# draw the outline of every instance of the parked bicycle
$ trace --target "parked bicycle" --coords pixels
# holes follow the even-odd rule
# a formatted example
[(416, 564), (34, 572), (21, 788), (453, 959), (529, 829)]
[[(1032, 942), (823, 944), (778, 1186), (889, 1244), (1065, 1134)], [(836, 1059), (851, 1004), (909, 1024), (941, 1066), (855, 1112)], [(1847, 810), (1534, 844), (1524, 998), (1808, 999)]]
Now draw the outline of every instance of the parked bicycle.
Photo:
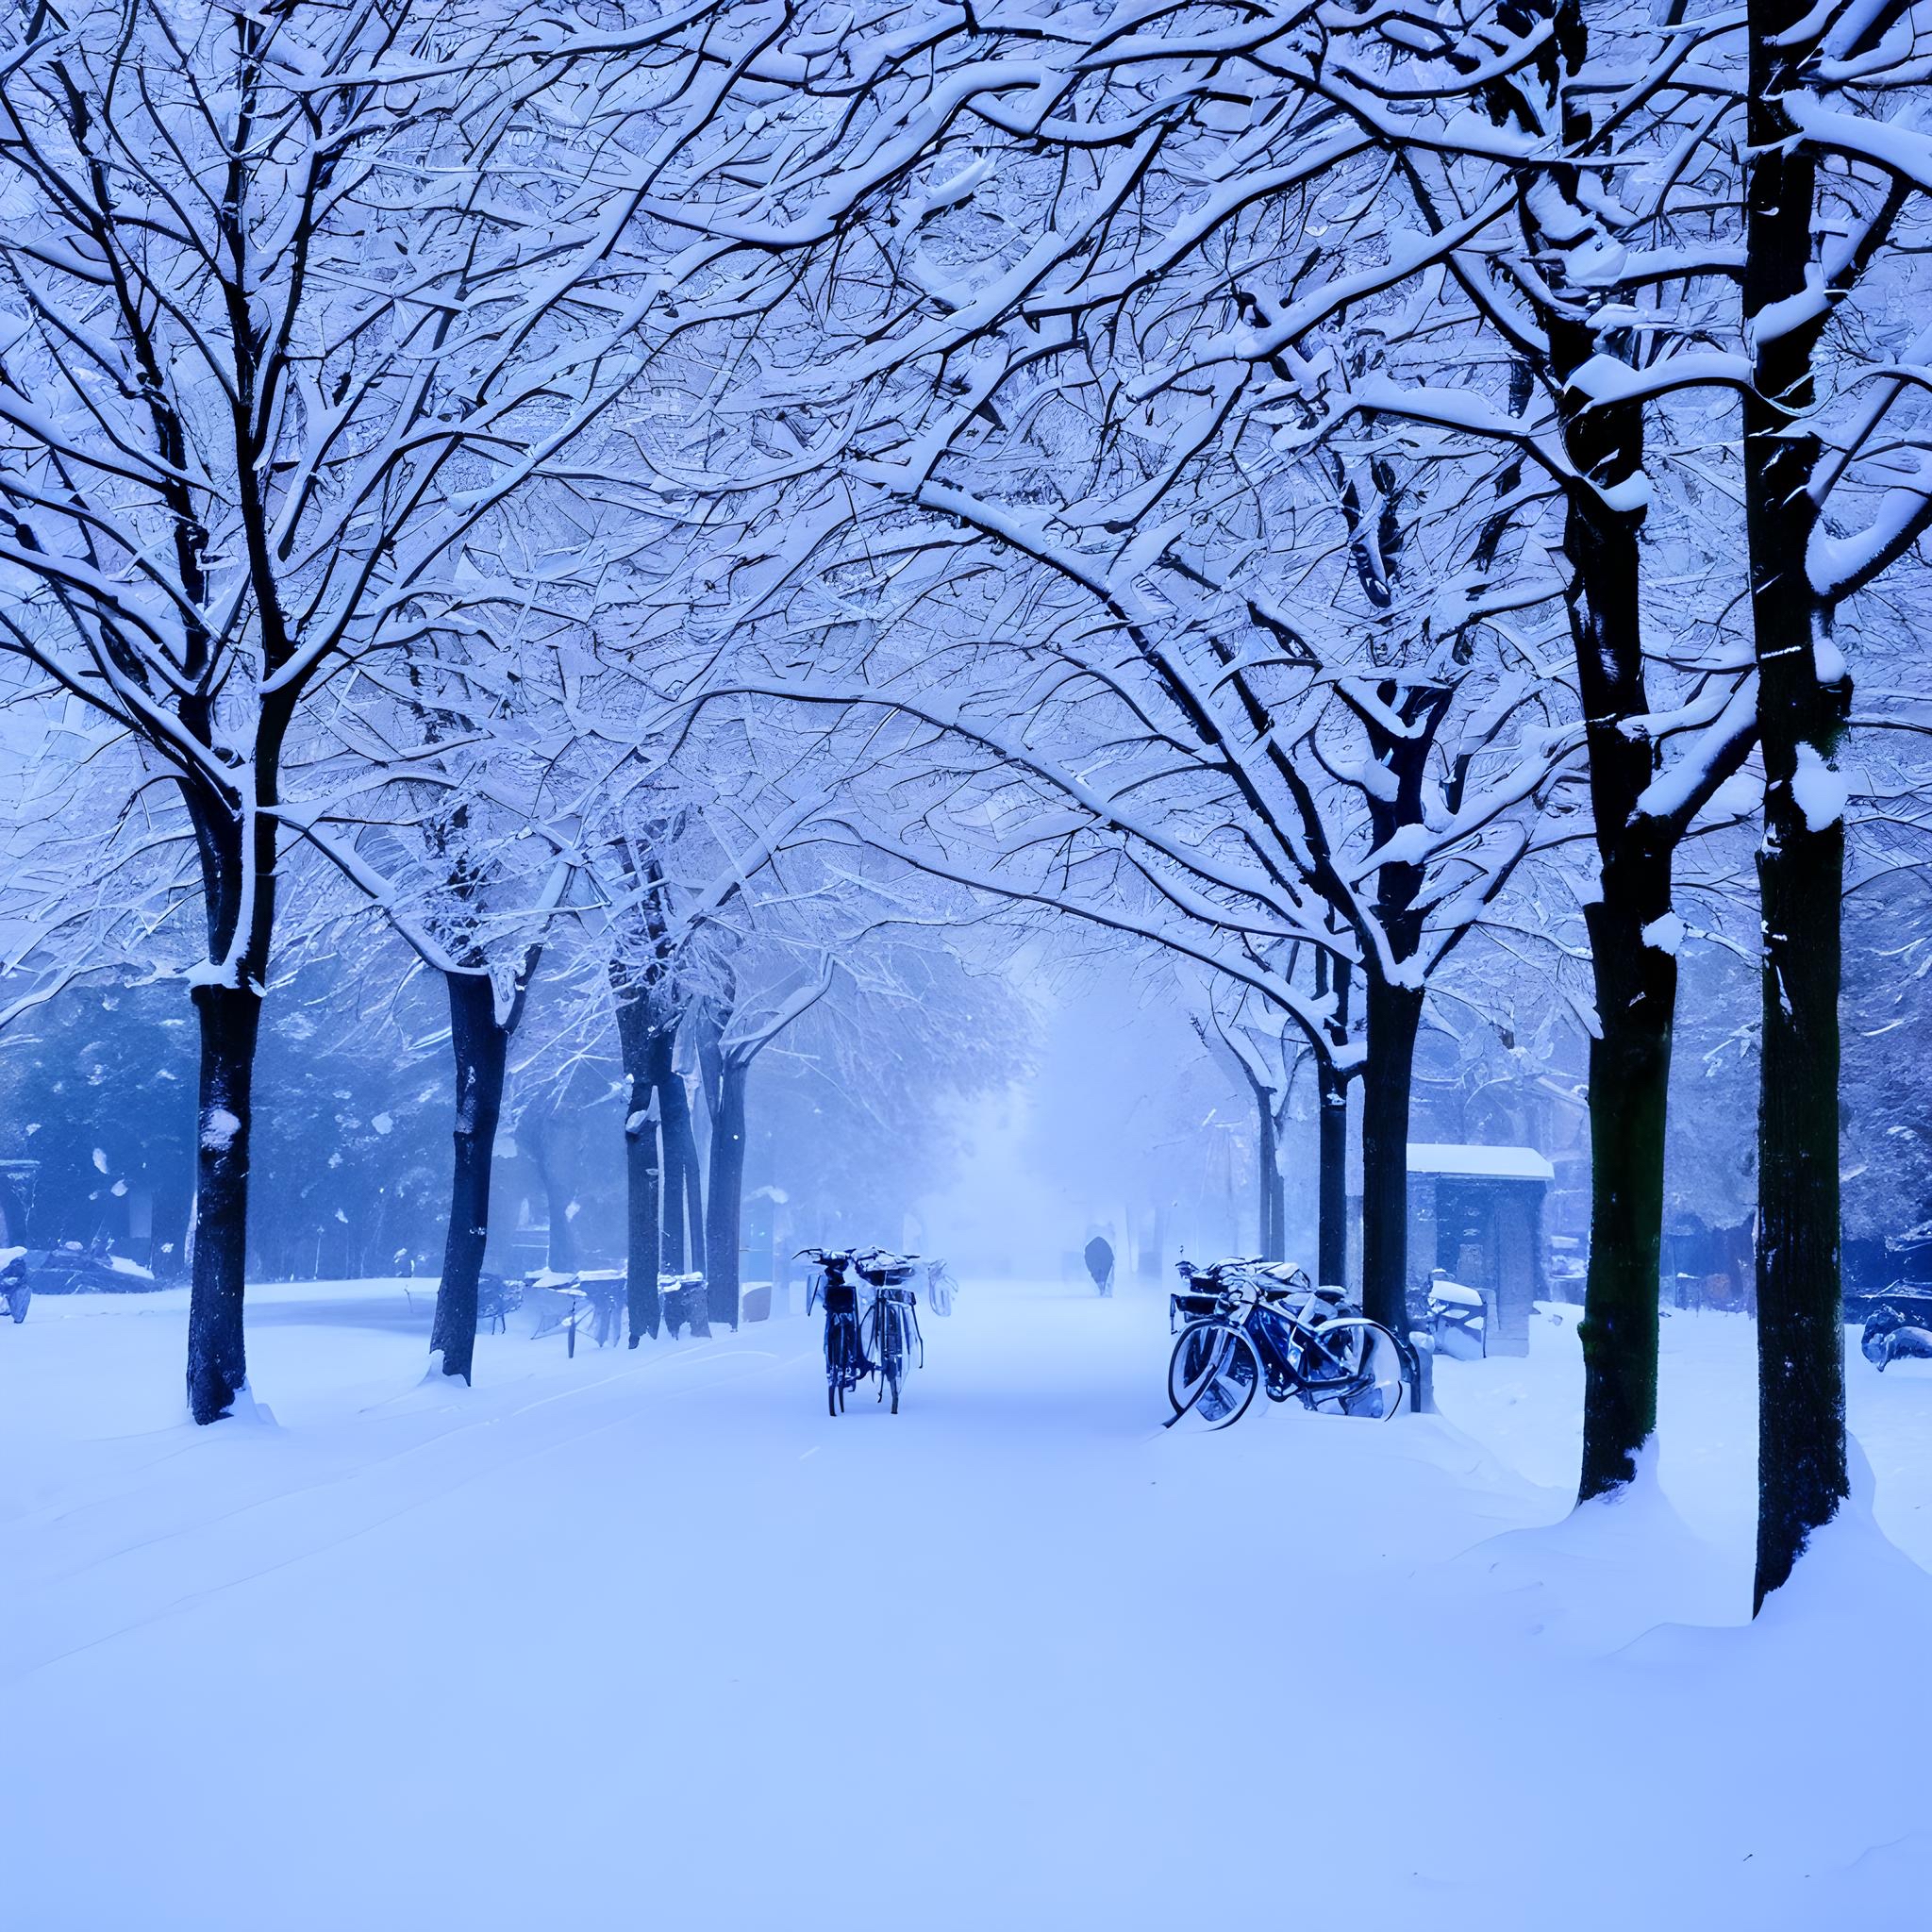
[(918, 1324), (916, 1290), (908, 1285), (923, 1266), (918, 1257), (901, 1257), (877, 1249), (834, 1251), (809, 1248), (799, 1252), (819, 1269), (808, 1292), (808, 1315), (821, 1298), (825, 1307), (824, 1355), (830, 1415), (842, 1413), (847, 1394), (870, 1375), (879, 1378), (878, 1400), (891, 1396), (891, 1412), (897, 1414), (903, 1382), (915, 1359), (923, 1367), (923, 1335)]
[(1189, 1316), (1171, 1354), (1168, 1381), (1173, 1425), (1191, 1412), (1211, 1428), (1228, 1427), (1247, 1412), (1257, 1387), (1275, 1402), (1296, 1399), (1310, 1410), (1379, 1420), (1390, 1419), (1413, 1401), (1412, 1373), (1399, 1338), (1352, 1307), (1336, 1289), (1316, 1287), (1298, 1267), (1232, 1259), (1200, 1271), (1185, 1261), (1177, 1265), (1190, 1286), (1173, 1300), (1175, 1313)]
[(828, 1393), (828, 1413), (835, 1416), (842, 1410), (846, 1394), (872, 1372), (873, 1365), (863, 1347), (858, 1285), (849, 1278), (854, 1258), (850, 1251), (800, 1250), (800, 1257), (811, 1260), (818, 1270), (808, 1291), (808, 1318), (821, 1300), (825, 1307), (824, 1354)]

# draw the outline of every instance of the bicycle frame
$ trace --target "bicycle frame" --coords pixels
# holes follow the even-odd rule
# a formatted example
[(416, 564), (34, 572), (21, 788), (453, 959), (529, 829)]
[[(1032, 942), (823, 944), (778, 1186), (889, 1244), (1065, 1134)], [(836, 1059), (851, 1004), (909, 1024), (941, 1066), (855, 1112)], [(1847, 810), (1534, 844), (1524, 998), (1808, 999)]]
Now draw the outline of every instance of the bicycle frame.
[[(1368, 1386), (1368, 1378), (1347, 1369), (1318, 1334), (1318, 1324), (1309, 1323), (1304, 1315), (1275, 1307), (1257, 1297), (1236, 1325), (1243, 1327), (1256, 1347), (1267, 1378), (1266, 1393), (1278, 1402), (1310, 1391), (1353, 1393)], [(1340, 1373), (1311, 1375), (1306, 1372), (1309, 1352), (1317, 1352)]]

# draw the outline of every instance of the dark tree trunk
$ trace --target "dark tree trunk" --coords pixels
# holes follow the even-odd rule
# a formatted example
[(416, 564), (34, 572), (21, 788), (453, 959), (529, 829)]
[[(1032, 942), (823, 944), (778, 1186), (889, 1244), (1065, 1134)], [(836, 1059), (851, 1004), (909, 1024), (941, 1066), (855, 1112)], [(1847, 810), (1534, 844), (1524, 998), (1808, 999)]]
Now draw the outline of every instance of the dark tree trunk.
[(1788, 1579), (1812, 1531), (1830, 1520), (1847, 1492), (1839, 1177), (1840, 915), (1843, 860), (1842, 824), (1819, 833), (1805, 826), (1800, 811), (1777, 812), (1767, 803), (1767, 834), (1757, 862), (1764, 928), (1763, 1038), (1758, 1148), (1759, 1223), (1757, 1271), (1759, 1366), (1759, 1510), (1755, 1605)]
[(1322, 1284), (1341, 1286), (1347, 1280), (1347, 1161), (1348, 1076), (1324, 1058), (1317, 1061), (1318, 1103), (1318, 1279)]
[[(1362, 1132), (1363, 1186), (1362, 1230), (1364, 1311), (1406, 1341), (1409, 1327), (1407, 1309), (1407, 1145), (1415, 1048), (1424, 999), (1423, 986), (1394, 983), (1379, 963), (1366, 964)], [(1363, 719), (1374, 757), (1394, 781), (1390, 791), (1373, 794), (1368, 802), (1377, 842), (1387, 842), (1402, 828), (1424, 823), (1423, 786), (1437, 732), (1454, 693), (1445, 687), (1420, 684), (1404, 690), (1390, 681), (1379, 688), (1382, 707), (1397, 711), (1407, 729), (1399, 734), (1373, 713)], [(1423, 918), (1415, 907), (1424, 877), (1415, 864), (1391, 861), (1377, 869), (1376, 917), (1387, 947), (1398, 968), (1415, 970), (1423, 936)]]
[[(652, 1056), (663, 1159), (662, 1214), (663, 1231), (662, 1264), (665, 1273), (675, 1274), (687, 1271), (687, 1253), (701, 1262), (702, 1245), (701, 1191), (695, 1172), (696, 1154), (688, 1091), (674, 1064), (675, 1026), (659, 1026), (653, 1040)], [(688, 1310), (692, 1336), (708, 1337), (708, 1316), (703, 1303), (682, 1296), (679, 1304)], [(690, 1229), (691, 1249), (686, 1246), (686, 1227)]]
[[(1851, 681), (1827, 634), (1807, 568), (1818, 509), (1811, 490), (1821, 446), (1806, 424), (1815, 398), (1811, 358), (1820, 323), (1754, 332), (1755, 379), (1742, 403), (1745, 517), (1759, 689), (1759, 735), (1766, 777), (1764, 835), (1759, 849), (1763, 1034), (1758, 1142), (1759, 1506), (1755, 1605), (1786, 1581), (1813, 1531), (1831, 1519), (1847, 1491), (1840, 1255), (1839, 1017), (1844, 835), (1837, 754), (1849, 711)], [(1809, 86), (1810, 34), (1794, 32), (1807, 13), (1798, 0), (1751, 0), (1744, 292), (1745, 322), (1806, 295), (1812, 275), (1815, 160), (1783, 106), (1786, 92)]]
[[(208, 963), (221, 962), (219, 974), (192, 989), (200, 1039), (195, 1204), (191, 1209), (192, 1242), (187, 1375), (188, 1406), (197, 1424), (227, 1416), (246, 1379), (243, 1306), (248, 1257), (248, 1220), (253, 1076), (277, 895), (276, 771), (286, 718), (278, 703), (265, 706), (257, 738), (254, 805), (238, 818), (233, 802), (184, 782), (182, 791), (199, 854)], [(182, 717), (204, 744), (213, 742), (212, 701), (199, 695), (182, 705)]]
[(662, 1119), (667, 1087), (654, 1084), (654, 1113), (658, 1116), (661, 1163), (660, 1237), (659, 1268), (663, 1274), (681, 1274), (685, 1265), (684, 1222), (685, 1198), (681, 1142)]
[(1584, 1433), (1579, 1501), (1610, 1493), (1634, 1478), (1638, 1455), (1656, 1429), (1658, 1350), (1658, 1305), (1665, 1139), (1676, 973), (1674, 956), (1643, 941), (1641, 916), (1612, 903), (1607, 884), (1606, 899), (1588, 908), (1600, 1031), (1591, 1043), (1589, 1101), (1591, 1156), (1591, 1226), (1585, 1315), (1580, 1327), (1584, 1366)]
[[(1564, 546), (1572, 568), (1571, 621), (1587, 730), (1601, 896), (1587, 911), (1598, 1029), (1591, 1044), (1591, 1223), (1585, 1315), (1580, 1331), (1585, 1372), (1583, 1444), (1578, 1500), (1612, 1493), (1633, 1478), (1638, 1456), (1656, 1429), (1660, 1252), (1668, 1092), (1677, 975), (1669, 934), (1657, 928), (1672, 915), (1674, 829), (1638, 809), (1657, 767), (1652, 734), (1625, 727), (1650, 711), (1641, 635), (1639, 514), (1614, 510), (1591, 488), (1572, 490)], [(1566, 425), (1566, 446), (1580, 474), (1606, 487), (1624, 483), (1642, 469), (1643, 427), (1641, 408), (1579, 408)], [(1552, 327), (1559, 375), (1565, 376), (1594, 350), (1594, 333), (1573, 324)]]
[(1362, 1127), (1362, 1304), (1365, 1313), (1406, 1339), (1409, 1326), (1407, 1308), (1407, 1144), (1414, 1054), (1423, 1006), (1421, 989), (1391, 985), (1372, 974), (1366, 987), (1366, 1060), (1363, 1077)]
[(1256, 1091), (1257, 1128), (1257, 1235), (1261, 1257), (1270, 1260), (1281, 1259), (1282, 1235), (1279, 1215), (1279, 1177), (1276, 1130), (1270, 1093), (1258, 1087)]
[(704, 1203), (704, 1172), (689, 1094), (681, 1075), (676, 1082), (685, 1099), (679, 1128), (684, 1183), (684, 1200), (690, 1268), (702, 1273), (707, 1268), (707, 1224)]
[(252, 986), (238, 988), (203, 984), (192, 990), (200, 1034), (196, 1190), (187, 1372), (188, 1406), (196, 1424), (208, 1424), (227, 1415), (247, 1376), (243, 1320), (253, 1074), (262, 1000)]
[(689, 1141), (689, 1102), (683, 1080), (674, 1068), (675, 1030), (667, 1025), (656, 1028), (651, 1045), (651, 1063), (662, 1150), (663, 1194), (661, 1215), (663, 1236), (661, 1262), (664, 1273), (682, 1273), (686, 1266), (685, 1215), (686, 1208), (685, 1172)]
[(1314, 962), (1317, 996), (1331, 1003), (1325, 1027), (1327, 1051), (1316, 1050), (1318, 1099), (1318, 1239), (1317, 1276), (1319, 1283), (1340, 1287), (1347, 1281), (1347, 1113), (1350, 1074), (1339, 1061), (1348, 1045), (1353, 975), (1350, 962), (1317, 950)]
[(441, 1276), (439, 1284), (430, 1345), (432, 1354), (441, 1354), (442, 1374), (471, 1381), (478, 1302), (478, 1280), (486, 1250), (494, 1147), (500, 1120), (509, 1033), (497, 1018), (494, 988), (488, 974), (445, 974), (450, 1015), (456, 1105), (450, 1208)]
[(642, 1000), (620, 994), (617, 1006), (618, 1032), (628, 1089), (625, 1132), (626, 1195), (626, 1292), (629, 1347), (636, 1348), (646, 1333), (655, 1339), (660, 1331), (661, 1314), (658, 1282), (661, 1238), (659, 1217), (660, 1175), (651, 1049), (653, 1034)]
[(1273, 1256), (1277, 1259), (1286, 1258), (1288, 1242), (1287, 1204), (1287, 1186), (1280, 1163), (1280, 1152), (1284, 1140), (1283, 1131), (1284, 1116), (1277, 1116), (1274, 1124), (1275, 1161), (1270, 1174), (1274, 1233)]
[[(1257, 1254), (1264, 1259), (1281, 1259), (1285, 1237), (1285, 1196), (1281, 1179), (1279, 1158), (1280, 1134), (1275, 1109), (1276, 1092), (1257, 1076), (1245, 1058), (1228, 1049), (1248, 1086), (1256, 1119)], [(1231, 1238), (1239, 1240), (1238, 1222)], [(1205, 1041), (1207, 1033), (1196, 1024)]]
[[(1593, 824), (1600, 863), (1601, 899), (1589, 912), (1598, 1029), (1591, 1050), (1592, 1196), (1590, 1269), (1582, 1336), (1586, 1375), (1580, 1500), (1611, 1492), (1632, 1478), (1638, 1455), (1655, 1430), (1658, 1282), (1666, 1106), (1676, 985), (1675, 963), (1660, 924), (1672, 916), (1672, 854), (1696, 809), (1745, 755), (1747, 736), (1719, 758), (1666, 818), (1641, 809), (1659, 763), (1646, 687), (1641, 589), (1645, 413), (1638, 402), (1598, 403), (1571, 385), (1584, 365), (1606, 355), (1636, 362), (1644, 342), (1618, 322), (1630, 313), (1630, 291), (1608, 283), (1569, 281), (1569, 263), (1602, 258), (1578, 243), (1599, 221), (1598, 205), (1584, 190), (1591, 172), (1564, 158), (1602, 152), (1590, 92), (1573, 84), (1590, 60), (1589, 12), (1567, 0), (1544, 1), (1534, 11), (1554, 23), (1553, 58), (1521, 67), (1491, 95), (1491, 112), (1524, 128), (1559, 125), (1563, 148), (1546, 164), (1520, 175), (1524, 229), (1548, 271), (1550, 297), (1538, 305), (1550, 345), (1548, 373), (1560, 391), (1565, 453), (1575, 474), (1568, 491), (1564, 556), (1569, 565), (1568, 605), (1587, 738)], [(1524, 365), (1521, 394), (1527, 403), (1530, 370)]]
[(546, 1264), (551, 1271), (563, 1275), (574, 1273), (577, 1265), (571, 1214), (574, 1191), (559, 1141), (558, 1116), (554, 1112), (531, 1123), (531, 1149), (544, 1191), (547, 1226)]
[(739, 1326), (741, 1209), (745, 1155), (745, 1101), (749, 1065), (732, 1054), (723, 1058), (714, 1091), (716, 1106), (711, 1121), (708, 1218), (707, 1226), (708, 1296), (711, 1320), (728, 1322), (734, 1330)]
[(693, 1018), (697, 1058), (700, 1074), (699, 1084), (704, 1099), (704, 1116), (707, 1123), (706, 1153), (708, 1161), (719, 1116), (724, 1060), (723, 1046), (724, 1028), (715, 1007), (708, 1004), (699, 1008)]

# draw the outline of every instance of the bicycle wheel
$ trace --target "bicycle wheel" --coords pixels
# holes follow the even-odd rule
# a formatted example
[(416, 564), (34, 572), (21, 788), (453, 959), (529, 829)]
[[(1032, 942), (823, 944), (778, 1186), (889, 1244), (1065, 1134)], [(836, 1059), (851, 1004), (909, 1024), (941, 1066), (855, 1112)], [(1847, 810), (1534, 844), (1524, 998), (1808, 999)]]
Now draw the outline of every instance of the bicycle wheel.
[(1246, 1334), (1210, 1318), (1190, 1324), (1180, 1334), (1171, 1357), (1168, 1388), (1175, 1420), (1191, 1410), (1210, 1428), (1227, 1427), (1245, 1413), (1261, 1380), (1258, 1359)]
[(890, 1410), (894, 1414), (898, 1413), (900, 1392), (908, 1355), (905, 1317), (897, 1305), (881, 1299), (875, 1303), (869, 1318), (872, 1339), (869, 1351), (877, 1362), (880, 1379), (879, 1398), (882, 1402), (890, 1394)]
[(828, 1412), (835, 1416), (844, 1411), (846, 1392), (869, 1371), (858, 1318), (848, 1312), (827, 1311), (824, 1350), (828, 1387)]
[(1403, 1411), (1406, 1394), (1413, 1407), (1403, 1352), (1394, 1335), (1380, 1324), (1362, 1316), (1349, 1315), (1318, 1324), (1310, 1333), (1303, 1363), (1305, 1381), (1301, 1398), (1311, 1410), (1370, 1420), (1387, 1420)]

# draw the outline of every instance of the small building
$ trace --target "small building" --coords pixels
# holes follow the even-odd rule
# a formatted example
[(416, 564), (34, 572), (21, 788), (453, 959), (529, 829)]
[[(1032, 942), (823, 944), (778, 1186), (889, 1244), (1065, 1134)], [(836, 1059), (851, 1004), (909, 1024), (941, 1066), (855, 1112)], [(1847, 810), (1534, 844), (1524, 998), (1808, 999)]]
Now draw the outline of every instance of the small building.
[(1544, 1201), (1556, 1174), (1552, 1162), (1532, 1148), (1411, 1142), (1408, 1147), (1408, 1278), (1411, 1291), (1425, 1291), (1434, 1271), (1483, 1294), (1489, 1309), (1488, 1353), (1526, 1355), (1532, 1304), (1546, 1294)]

